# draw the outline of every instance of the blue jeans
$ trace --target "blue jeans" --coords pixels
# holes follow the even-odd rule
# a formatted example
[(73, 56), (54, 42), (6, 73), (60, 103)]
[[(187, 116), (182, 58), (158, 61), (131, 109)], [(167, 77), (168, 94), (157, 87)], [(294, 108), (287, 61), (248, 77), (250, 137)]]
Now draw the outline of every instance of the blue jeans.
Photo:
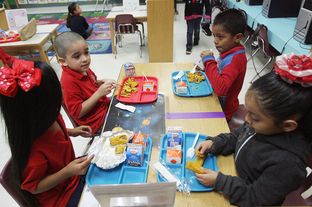
[(192, 38), (194, 32), (194, 42), (198, 44), (200, 31), (200, 26), (201, 18), (196, 18), (198, 19), (187, 20), (187, 41), (186, 48), (188, 49), (192, 49), (193, 43)]

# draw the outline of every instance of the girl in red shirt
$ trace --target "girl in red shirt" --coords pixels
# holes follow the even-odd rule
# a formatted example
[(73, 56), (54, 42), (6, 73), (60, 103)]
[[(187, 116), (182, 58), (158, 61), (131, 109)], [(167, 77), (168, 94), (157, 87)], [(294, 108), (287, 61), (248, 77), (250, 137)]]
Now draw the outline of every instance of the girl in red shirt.
[(60, 114), (62, 96), (60, 83), (53, 69), (49, 65), (39, 62), (32, 62), (9, 57), (0, 47), (0, 58), (5, 65), (0, 69), (0, 106), (6, 126), (8, 138), (12, 156), (11, 160), (12, 164), (12, 175), (15, 187), (17, 192), (22, 195), (27, 206), (77, 206), (78, 201), (83, 188), (83, 179), (78, 175), (84, 175), (91, 161), (92, 157), (86, 157), (75, 159), (74, 151), (69, 136), (89, 136), (91, 131), (90, 126), (81, 126), (74, 129), (66, 129), (64, 122)]

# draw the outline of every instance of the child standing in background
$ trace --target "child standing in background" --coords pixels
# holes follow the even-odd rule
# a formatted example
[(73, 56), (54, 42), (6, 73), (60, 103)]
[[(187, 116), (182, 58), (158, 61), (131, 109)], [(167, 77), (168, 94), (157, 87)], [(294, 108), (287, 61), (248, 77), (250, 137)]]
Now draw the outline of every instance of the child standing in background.
[(4, 62), (4, 66), (0, 70), (0, 105), (2, 114), (5, 122), (8, 140), (11, 152), (11, 167), (12, 177), (11, 181), (15, 188), (15, 191), (23, 197), (28, 206), (41, 206), (45, 207), (56, 206), (77, 206), (84, 184), (84, 178), (79, 176), (85, 174), (91, 161), (92, 157), (86, 157), (75, 159), (74, 150), (71, 142), (69, 136), (91, 136), (91, 128), (87, 126), (81, 126), (74, 129), (66, 129), (64, 122), (60, 114), (62, 96), (60, 83), (55, 72), (50, 66), (45, 63), (20, 60), (16, 58), (10, 58), (0, 47), (0, 59)]
[(205, 67), (205, 72), (213, 88), (219, 99), (227, 120), (229, 122), (233, 115), (237, 111), (239, 104), (238, 96), (241, 90), (244, 80), (247, 63), (244, 46), (239, 43), (243, 37), (246, 26), (246, 20), (244, 15), (238, 10), (234, 9), (230, 9), (220, 13), (215, 18), (212, 27), (212, 31), (214, 38), (214, 42), (220, 56), (218, 60), (215, 59), (211, 50), (203, 51), (200, 55)]
[(87, 43), (81, 36), (73, 32), (66, 32), (57, 36), (55, 43), (56, 50), (63, 70), (62, 72), (61, 81), (62, 86), (64, 103), (70, 115), (77, 124), (78, 125), (90, 125), (92, 129), (92, 134), (97, 134), (102, 128), (110, 102), (110, 100), (107, 96), (116, 86), (116, 82), (112, 80), (97, 80), (97, 77), (91, 69), (89, 68), (91, 61)]
[(75, 32), (79, 34), (85, 39), (86, 39), (92, 34), (93, 28), (89, 26), (89, 25), (86, 20), (83, 16), (81, 16), (82, 11), (80, 7), (77, 2), (72, 2), (68, 7), (68, 14), (66, 22), (66, 26), (71, 29), (71, 31)]
[[(187, 39), (186, 50), (186, 54), (191, 54), (193, 45), (195, 46), (199, 44), (200, 26), (200, 25), (202, 18), (204, 18), (206, 22), (210, 22), (211, 18), (211, 11), (210, 0), (186, 0), (185, 7), (185, 18), (187, 25)], [(203, 11), (205, 7), (205, 15), (203, 15)], [(194, 34), (194, 44), (193, 41), (193, 32)], [(209, 29), (209, 24), (208, 27)]]
[(198, 148), (201, 154), (208, 153), (227, 155), (234, 153), (235, 165), (238, 176), (225, 175), (221, 172), (216, 172), (203, 168), (203, 174), (196, 174), (198, 180), (203, 184), (207, 186), (213, 186), (214, 190), (223, 193), (229, 200), (231, 204), (241, 206), (280, 206), (289, 193), (299, 188), (306, 178), (306, 161), (311, 154), (312, 126), (312, 75), (309, 71), (312, 67), (312, 59), (306, 56), (292, 56), (286, 56), (278, 57), (274, 72), (269, 73), (255, 81), (248, 90), (245, 97), (245, 106), (248, 112), (245, 118), (246, 122), (244, 126), (232, 133), (226, 134), (221, 134), (215, 137), (208, 137), (206, 141), (199, 144)]

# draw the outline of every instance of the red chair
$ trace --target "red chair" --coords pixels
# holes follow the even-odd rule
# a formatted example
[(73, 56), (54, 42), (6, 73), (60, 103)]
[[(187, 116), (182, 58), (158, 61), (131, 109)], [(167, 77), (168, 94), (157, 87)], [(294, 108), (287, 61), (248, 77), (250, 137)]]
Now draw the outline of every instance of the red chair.
[[(301, 194), (309, 189), (312, 185), (312, 173), (310, 173), (307, 177), (303, 184), (296, 190), (288, 194), (283, 203), (282, 206), (312, 206), (312, 196), (310, 193), (310, 196), (306, 198), (302, 198)], [(307, 164), (312, 170), (312, 154), (310, 154)]]
[(3, 169), (0, 175), (0, 183), (4, 188), (19, 205), (19, 206), (26, 207), (27, 205), (24, 199), (18, 191), (14, 188), (12, 175), (11, 168), (11, 159), (9, 159)]
[(244, 105), (242, 104), (240, 104), (238, 109), (228, 124), (231, 132), (232, 132), (237, 128), (241, 127), (244, 123), (245, 121), (245, 117), (247, 113), (247, 110), (246, 110)]
[(257, 49), (251, 54), (251, 58), (253, 61), (253, 57), (261, 50), (263, 52), (264, 56), (268, 58), (268, 60), (259, 71), (255, 68), (256, 75), (254, 76), (250, 82), (251, 83), (257, 78), (255, 77), (260, 77), (260, 75), (269, 64), (273, 61), (275, 57), (279, 55), (279, 52), (272, 47), (269, 42), (268, 37), (268, 29), (265, 25), (261, 24), (259, 24), (254, 33), (254, 37), (256, 38), (256, 44)]

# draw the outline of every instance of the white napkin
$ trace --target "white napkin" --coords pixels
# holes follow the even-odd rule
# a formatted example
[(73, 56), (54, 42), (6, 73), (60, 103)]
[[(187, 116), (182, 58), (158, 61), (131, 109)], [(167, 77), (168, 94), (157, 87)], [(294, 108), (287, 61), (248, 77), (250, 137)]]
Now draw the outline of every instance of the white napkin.
[(128, 105), (123, 104), (121, 103), (117, 103), (115, 106), (115, 107), (125, 110), (129, 111), (133, 113), (135, 112), (136, 108), (136, 107)]

